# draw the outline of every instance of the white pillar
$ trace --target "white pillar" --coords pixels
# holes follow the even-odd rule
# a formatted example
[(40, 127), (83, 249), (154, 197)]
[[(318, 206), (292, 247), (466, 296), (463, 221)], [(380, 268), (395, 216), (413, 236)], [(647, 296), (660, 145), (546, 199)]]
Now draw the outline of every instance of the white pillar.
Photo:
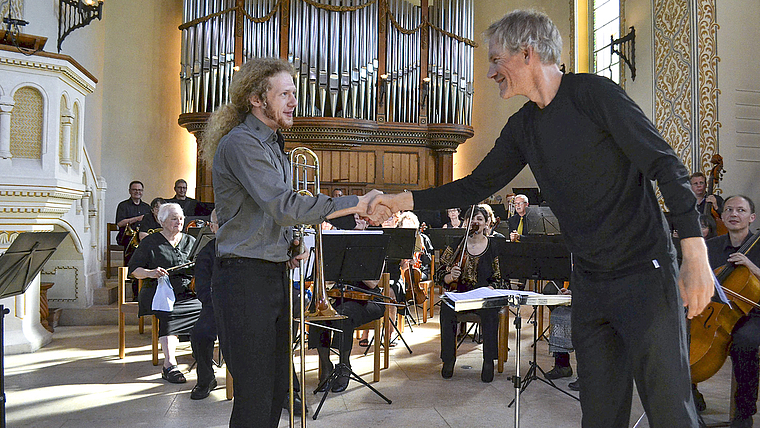
[(62, 152), (60, 162), (63, 165), (68, 166), (72, 166), (71, 151), (71, 128), (73, 121), (73, 115), (70, 110), (64, 109), (61, 113), (62, 139)]
[(10, 132), (11, 112), (15, 104), (14, 100), (11, 96), (5, 95), (0, 97), (0, 159), (10, 159), (12, 156), (10, 150)]

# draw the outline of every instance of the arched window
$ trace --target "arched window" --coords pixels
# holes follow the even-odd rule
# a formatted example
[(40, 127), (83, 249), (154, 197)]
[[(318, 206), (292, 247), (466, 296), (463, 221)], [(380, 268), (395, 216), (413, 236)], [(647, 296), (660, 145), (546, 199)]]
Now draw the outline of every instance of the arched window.
[(14, 158), (20, 158), (41, 159), (42, 149), (42, 140), (44, 105), (42, 94), (37, 89), (30, 87), (23, 87), (16, 91), (13, 97), (15, 104), (11, 113), (10, 138), (10, 150)]

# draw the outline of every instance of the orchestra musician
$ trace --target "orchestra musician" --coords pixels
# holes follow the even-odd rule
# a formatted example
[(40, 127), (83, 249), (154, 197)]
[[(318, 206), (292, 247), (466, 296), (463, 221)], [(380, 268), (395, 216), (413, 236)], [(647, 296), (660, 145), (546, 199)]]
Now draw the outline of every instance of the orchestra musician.
[(151, 211), (150, 215), (145, 215), (141, 222), (140, 230), (138, 231), (139, 241), (141, 241), (151, 233), (161, 230), (161, 226), (158, 220), (158, 213), (161, 206), (167, 202), (163, 198), (157, 197), (152, 200), (150, 205), (151, 207)]
[(515, 214), (507, 219), (510, 233), (510, 241), (515, 242), (519, 241), (520, 237), (525, 234), (529, 230), (526, 216), (529, 203), (527, 196), (519, 194), (514, 197)]
[[(469, 291), (481, 287), (504, 288), (499, 268), (498, 251), (484, 233), (495, 220), (493, 213), (488, 205), (476, 205), (466, 212), (465, 218), (470, 219), (470, 210), (475, 210), (470, 227), (471, 235), (466, 237), (466, 247), (463, 258), (452, 247), (446, 247), (440, 258), (440, 268), (435, 271), (435, 282), (444, 284), (448, 289), (459, 292)], [(494, 360), (498, 358), (498, 316), (499, 308), (489, 308), (472, 311), (479, 316), (483, 340), (483, 359), (481, 379), (484, 383), (493, 381)], [(440, 356), (443, 362), (441, 373), (442, 377), (447, 379), (452, 377), (456, 360), (456, 346), (457, 312), (443, 303), (440, 314), (441, 346)]]
[[(136, 180), (129, 183), (129, 188), (130, 198), (120, 202), (117, 207), (116, 214), (116, 224), (119, 229), (117, 236), (117, 243), (124, 247), (123, 256), (123, 262), (126, 267), (135, 249), (131, 244), (134, 238), (131, 234), (138, 233), (141, 226), (140, 222), (142, 221), (145, 215), (151, 212), (151, 206), (142, 201), (144, 187), (142, 182)], [(138, 292), (138, 288), (137, 281), (132, 282), (133, 299), (137, 300)]]
[[(229, 370), (235, 381), (235, 394), (230, 426), (277, 427), (288, 390), (288, 368), (290, 355), (288, 267), (293, 268), (308, 254), (294, 254), (292, 227), (299, 224), (318, 224), (327, 219), (358, 213), (365, 216), (368, 202), (380, 191), (372, 191), (365, 195), (333, 198), (323, 194), (308, 196), (293, 191), (291, 167), (280, 130), (292, 127), (296, 104), (293, 66), (280, 58), (251, 58), (239, 68), (230, 84), (229, 103), (218, 108), (209, 119), (201, 146), (203, 159), (212, 167), (215, 201), (219, 223), (217, 235), (217, 259), (212, 279), (214, 310), (221, 348)], [(378, 222), (390, 216), (391, 212), (387, 210), (370, 218)]]
[(463, 223), (460, 217), (461, 209), (457, 207), (458, 208), (449, 208), (446, 210), (448, 221), (441, 227), (446, 228), (461, 228)]
[(718, 195), (713, 194), (709, 195), (706, 194), (707, 190), (706, 175), (701, 172), (695, 172), (690, 177), (690, 182), (691, 188), (697, 199), (697, 208), (698, 212), (703, 213), (705, 212), (705, 203), (711, 203), (719, 215), (722, 213), (724, 202), (723, 198)]
[[(759, 365), (758, 352), (760, 345), (760, 310), (755, 308), (735, 325), (732, 335), (733, 339), (730, 348), (730, 352), (733, 370), (737, 385), (734, 399), (736, 411), (731, 422), (731, 428), (743, 428), (752, 427), (752, 417), (757, 411)], [(752, 235), (748, 227), (756, 218), (754, 202), (746, 196), (736, 195), (726, 199), (723, 207), (722, 218), (728, 230), (728, 234), (716, 237), (707, 241), (707, 245), (711, 267), (715, 269), (728, 263), (739, 266), (746, 266), (755, 277), (760, 278), (760, 251), (754, 250), (745, 255), (737, 251)]]
[[(139, 316), (155, 315), (159, 323), (159, 342), (164, 355), (162, 378), (171, 383), (186, 383), (185, 377), (177, 365), (176, 350), (180, 335), (189, 335), (201, 312), (201, 303), (190, 288), (193, 272), (193, 268), (183, 268), (170, 273), (167, 269), (185, 264), (189, 261), (189, 255), (195, 240), (192, 236), (182, 233), (184, 215), (179, 204), (168, 203), (161, 206), (158, 216), (162, 228), (161, 232), (148, 235), (140, 244), (129, 263), (129, 274), (135, 278), (144, 280), (144, 284), (139, 293)], [(175, 302), (171, 312), (152, 310), (152, 303), (157, 289), (158, 279), (167, 275), (174, 293)]]
[[(688, 171), (654, 125), (619, 85), (604, 77), (588, 74), (563, 73), (559, 67), (562, 40), (559, 31), (546, 14), (530, 10), (515, 10), (491, 26), (484, 32), (489, 44), (489, 76), (498, 84), (502, 99), (523, 94), (530, 100), (508, 120), (493, 148), (469, 176), (436, 188), (375, 197), (368, 212), (383, 204), (392, 210), (437, 209), (479, 201), (506, 186), (528, 163), (546, 199), (561, 224), (566, 245), (574, 255), (573, 285), (572, 340), (577, 355), (583, 428), (628, 427), (634, 379), (651, 426), (694, 427), (698, 423), (691, 392), (687, 342), (683, 306), (687, 306), (689, 319), (703, 312), (715, 289), (699, 226), (696, 199), (689, 186)], [(675, 252), (650, 180), (656, 181), (681, 239), (683, 262), (679, 272), (675, 262)]]
[(187, 196), (188, 185), (185, 179), (181, 179), (176, 180), (174, 186), (175, 194), (172, 198), (167, 200), (167, 202), (176, 203), (181, 206), (186, 216), (192, 216), (196, 215), (196, 209), (198, 204), (197, 200)]

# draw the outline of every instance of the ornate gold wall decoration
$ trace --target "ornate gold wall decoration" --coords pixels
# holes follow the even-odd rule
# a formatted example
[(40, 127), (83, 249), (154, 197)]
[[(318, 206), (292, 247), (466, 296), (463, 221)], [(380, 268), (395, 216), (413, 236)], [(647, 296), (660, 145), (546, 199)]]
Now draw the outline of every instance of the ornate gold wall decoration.
[(700, 153), (699, 164), (705, 173), (712, 168), (711, 159), (712, 155), (719, 152), (718, 137), (718, 129), (721, 125), (718, 120), (717, 105), (717, 99), (720, 92), (717, 86), (717, 65), (720, 60), (717, 54), (717, 31), (719, 27), (716, 21), (716, 0), (702, 0), (698, 9), (698, 45), (699, 55), (698, 59), (699, 85), (699, 135)]
[(30, 87), (23, 87), (16, 91), (13, 97), (15, 104), (11, 114), (10, 150), (14, 158), (22, 158), (41, 159), (44, 104), (42, 95), (37, 89)]
[(694, 7), (680, 0), (655, 0), (654, 5), (654, 16), (655, 68), (654, 72), (655, 94), (655, 123), (665, 139), (674, 149), (688, 169), (709, 170), (711, 156), (718, 151), (717, 97), (719, 93), (717, 86), (717, 24), (715, 20), (715, 0), (698, 0)]

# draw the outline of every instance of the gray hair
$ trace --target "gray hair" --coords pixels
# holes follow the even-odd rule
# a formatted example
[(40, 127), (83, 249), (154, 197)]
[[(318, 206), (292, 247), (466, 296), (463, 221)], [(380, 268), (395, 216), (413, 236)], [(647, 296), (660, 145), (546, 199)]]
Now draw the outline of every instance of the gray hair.
[(167, 220), (172, 213), (176, 213), (181, 215), (184, 217), (183, 211), (180, 205), (176, 203), (166, 203), (161, 205), (158, 212), (158, 221), (163, 227), (163, 223)]
[(522, 200), (527, 204), (529, 204), (529, 200), (527, 196), (522, 194), (519, 194), (514, 197), (514, 199), (515, 203), (518, 199)]
[(547, 64), (555, 63), (559, 66), (562, 47), (562, 38), (557, 28), (546, 14), (535, 10), (514, 10), (489, 26), (484, 33), (485, 42), (492, 41), (512, 55), (531, 46), (538, 55), (542, 63)]

